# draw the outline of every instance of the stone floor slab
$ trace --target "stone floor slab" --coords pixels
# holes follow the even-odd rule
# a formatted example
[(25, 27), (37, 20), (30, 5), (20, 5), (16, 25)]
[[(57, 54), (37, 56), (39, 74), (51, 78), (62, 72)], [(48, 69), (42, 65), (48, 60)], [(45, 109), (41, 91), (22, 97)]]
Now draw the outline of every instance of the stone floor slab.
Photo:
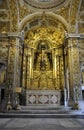
[(41, 118), (38, 119), (34, 118), (35, 119), (31, 118), (30, 119), (28, 118), (11, 118), (7, 119), (3, 118), (5, 119), (0, 119), (0, 130), (84, 130), (84, 119), (77, 119), (69, 118), (71, 119), (67, 118), (69, 119), (65, 118), (59, 119), (43, 118), (45, 119)]

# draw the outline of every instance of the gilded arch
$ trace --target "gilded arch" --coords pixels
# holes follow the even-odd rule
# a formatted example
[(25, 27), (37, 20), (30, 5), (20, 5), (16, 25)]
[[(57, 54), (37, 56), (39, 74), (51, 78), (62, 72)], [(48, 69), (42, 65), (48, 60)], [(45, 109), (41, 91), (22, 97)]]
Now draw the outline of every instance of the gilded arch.
[[(31, 21), (31, 20), (36, 18), (37, 17), (43, 16), (41, 15), (44, 13), (39, 12), (38, 14), (37, 12), (30, 15), (27, 15), (21, 22), (19, 25), (19, 30), (21, 31), (27, 23)], [(65, 27), (68, 32), (69, 30), (69, 26), (65, 19), (61, 16), (53, 13), (52, 12), (48, 12), (47, 11), (46, 16), (50, 17), (55, 20), (59, 20), (59, 22), (61, 22)]]

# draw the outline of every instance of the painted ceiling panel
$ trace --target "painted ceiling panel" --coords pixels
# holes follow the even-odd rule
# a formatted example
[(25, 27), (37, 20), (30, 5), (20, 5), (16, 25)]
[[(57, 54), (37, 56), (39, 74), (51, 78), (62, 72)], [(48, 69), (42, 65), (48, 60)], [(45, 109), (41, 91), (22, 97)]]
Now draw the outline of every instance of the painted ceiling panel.
[(26, 3), (34, 8), (41, 9), (51, 9), (64, 5), (64, 3), (68, 2), (70, 0), (24, 0)]

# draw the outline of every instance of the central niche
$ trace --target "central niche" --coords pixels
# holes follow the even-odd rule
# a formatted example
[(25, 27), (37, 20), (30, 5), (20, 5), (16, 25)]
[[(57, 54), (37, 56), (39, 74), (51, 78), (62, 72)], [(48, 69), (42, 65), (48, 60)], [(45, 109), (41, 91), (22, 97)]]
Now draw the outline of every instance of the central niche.
[(52, 70), (52, 54), (50, 50), (48, 45), (47, 45), (46, 41), (40, 41), (38, 44), (36, 51), (34, 55), (34, 70), (37, 71), (48, 71)]
[(34, 78), (32, 84), (32, 89), (36, 89), (45, 90), (54, 89), (54, 83), (52, 79), (53, 79), (53, 72), (52, 74), (53, 66), (52, 57), (52, 53), (46, 40), (40, 40), (34, 53), (34, 72), (33, 70), (34, 74)]
[(42, 28), (38, 28), (35, 30), (29, 31), (29, 32), (25, 34), (25, 41), (24, 56), (23, 61), (24, 59), (23, 68), (23, 86), (29, 90), (59, 90), (63, 88), (64, 80), (63, 59), (63, 48), (64, 34), (64, 30), (62, 30), (62, 28), (44, 27), (40, 27)]

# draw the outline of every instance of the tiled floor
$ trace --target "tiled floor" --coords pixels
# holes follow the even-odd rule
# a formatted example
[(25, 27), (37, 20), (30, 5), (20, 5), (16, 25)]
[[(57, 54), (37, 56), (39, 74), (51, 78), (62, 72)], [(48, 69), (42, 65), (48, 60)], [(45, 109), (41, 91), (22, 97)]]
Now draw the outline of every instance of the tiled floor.
[(68, 118), (69, 119), (65, 118), (60, 119), (58, 118), (54, 119), (50, 118), (51, 119), (47, 118), (0, 118), (0, 130), (84, 130), (84, 119)]

